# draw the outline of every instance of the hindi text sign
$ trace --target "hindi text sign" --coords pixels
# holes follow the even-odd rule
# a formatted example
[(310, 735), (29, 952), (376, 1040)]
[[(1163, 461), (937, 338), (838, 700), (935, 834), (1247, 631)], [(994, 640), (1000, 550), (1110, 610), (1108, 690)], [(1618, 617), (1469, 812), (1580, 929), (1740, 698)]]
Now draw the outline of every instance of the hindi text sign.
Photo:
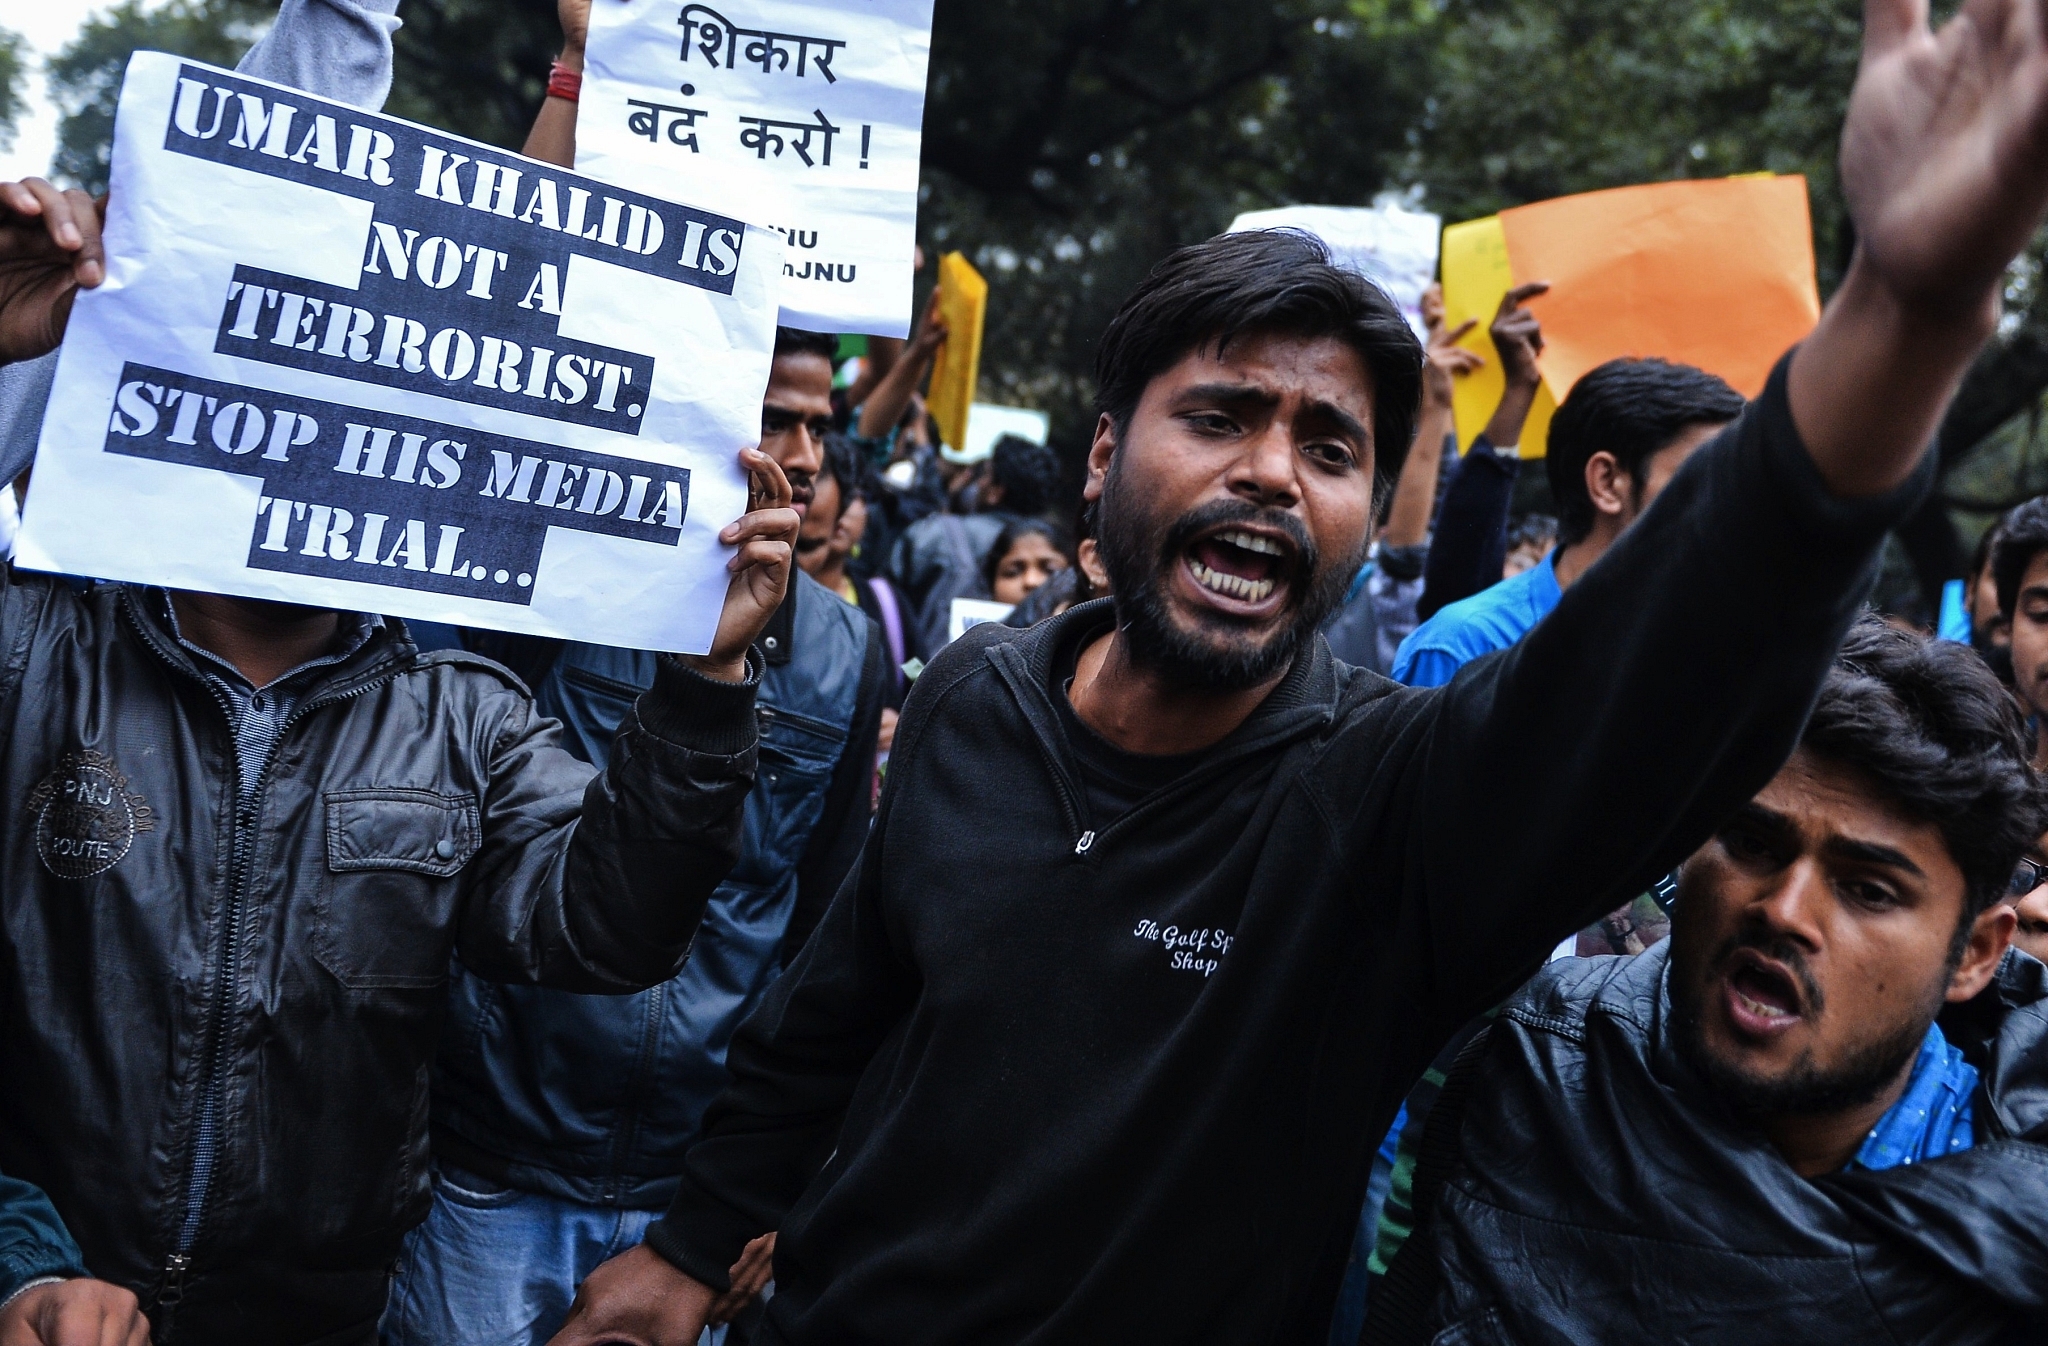
[(923, 104), (929, 58), (932, 0), (862, 0), (857, 4), (794, 0), (594, 0), (577, 127), (578, 169), (605, 181), (645, 183), (650, 168), (671, 176), (677, 194), (729, 203), (753, 223), (776, 229), (787, 243), (781, 299), (781, 322), (807, 330), (905, 337), (909, 332)]

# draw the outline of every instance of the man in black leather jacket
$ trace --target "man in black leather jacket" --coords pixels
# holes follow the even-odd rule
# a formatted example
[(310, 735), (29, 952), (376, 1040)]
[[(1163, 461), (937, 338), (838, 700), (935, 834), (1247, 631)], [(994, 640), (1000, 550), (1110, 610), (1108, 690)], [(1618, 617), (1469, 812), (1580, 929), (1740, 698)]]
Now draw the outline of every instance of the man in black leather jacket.
[(1967, 646), (1919, 640), (1869, 619), (1850, 634), (1792, 761), (1683, 868), (1670, 939), (1635, 958), (1570, 959), (1550, 966), (1460, 1056), (1426, 1125), (1416, 1183), (1425, 1219), (1370, 1302), (1365, 1343), (1594, 1341), (1990, 1343), (2041, 1339), (2048, 1305), (2048, 968), (2008, 947), (2016, 921), (2008, 897), (2036, 886), (2037, 867), (2020, 857), (2043, 826), (2044, 798), (2017, 709)]
[[(787, 592), (797, 522), (786, 479), (766, 455), (743, 451), (757, 509), (727, 529), (733, 577), (710, 653), (662, 660), (599, 772), (571, 755), (513, 674), (465, 653), (422, 654), (394, 620), (226, 597), (0, 572), (0, 779), (10, 806), (0, 836), (0, 1168), (43, 1187), (78, 1241), (90, 1271), (140, 1294), (161, 1343), (370, 1343), (402, 1234), (427, 1211), (427, 1079), (445, 1016), (450, 955), (481, 976), (593, 993), (635, 992), (677, 973), (710, 895), (732, 866), (755, 763), (754, 693), (761, 673), (748, 650)], [(74, 289), (104, 275), (94, 203), (33, 180), (0, 184), (0, 364), (36, 357), (59, 341)]]

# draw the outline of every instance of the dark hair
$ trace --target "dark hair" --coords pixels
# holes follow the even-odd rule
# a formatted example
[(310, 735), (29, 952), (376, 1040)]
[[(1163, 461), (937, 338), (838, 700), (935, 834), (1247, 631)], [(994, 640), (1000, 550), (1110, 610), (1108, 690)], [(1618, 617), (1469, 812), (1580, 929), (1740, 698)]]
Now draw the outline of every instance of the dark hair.
[(1580, 379), (1557, 410), (1549, 426), (1546, 471), (1558, 512), (1558, 545), (1570, 547), (1592, 531), (1595, 513), (1585, 481), (1586, 462), (1597, 452), (1610, 452), (1640, 493), (1645, 480), (1644, 463), (1689, 428), (1703, 424), (1723, 424), (1739, 417), (1745, 400), (1721, 378), (1694, 367), (1653, 359), (1617, 359), (1598, 366)]
[(848, 436), (837, 432), (827, 434), (823, 442), (823, 458), (821, 475), (831, 477), (838, 486), (842, 509), (863, 492), (864, 472), (860, 451)]
[(2031, 765), (2033, 743), (2017, 704), (1967, 645), (1909, 634), (1867, 614), (1851, 628), (1824, 683), (1801, 744), (1815, 756), (1859, 772), (1907, 816), (1936, 826), (1965, 879), (1965, 924), (2004, 895), (2021, 857), (2048, 826), (2048, 795)]
[(1074, 565), (1073, 549), (1063, 529), (1053, 521), (1037, 518), (1023, 518), (1009, 522), (997, 536), (982, 562), (982, 578), (988, 592), (992, 594), (1002, 561), (1013, 547), (1023, 538), (1034, 534), (1044, 536), (1053, 548), (1067, 558), (1069, 565)]
[(818, 355), (835, 364), (840, 342), (836, 335), (812, 332), (778, 325), (773, 353), (775, 357), (790, 355)]
[(1997, 527), (1998, 534), (1992, 544), (1992, 566), (2001, 617), (2010, 620), (2015, 613), (2020, 587), (2035, 556), (2048, 548), (2048, 495), (2027, 501), (2011, 511)]
[(1004, 490), (999, 509), (1018, 515), (1031, 516), (1045, 514), (1050, 507), (1058, 488), (1060, 469), (1058, 458), (1052, 449), (1016, 435), (1003, 435), (993, 446), (990, 469), (992, 482)]
[(1100, 338), (1096, 357), (1097, 406), (1122, 436), (1149, 383), (1192, 352), (1211, 345), (1220, 353), (1239, 335), (1268, 332), (1309, 338), (1336, 337), (1353, 346), (1370, 370), (1376, 476), (1381, 490), (1395, 479), (1413, 438), (1419, 405), (1423, 350), (1394, 301), (1360, 274), (1335, 265), (1322, 241), (1294, 229), (1231, 233), (1179, 249), (1156, 266), (1125, 301)]
[(1522, 546), (1548, 547), (1555, 542), (1558, 530), (1557, 521), (1553, 516), (1531, 513), (1511, 521), (1507, 537), (1507, 549), (1511, 551)]

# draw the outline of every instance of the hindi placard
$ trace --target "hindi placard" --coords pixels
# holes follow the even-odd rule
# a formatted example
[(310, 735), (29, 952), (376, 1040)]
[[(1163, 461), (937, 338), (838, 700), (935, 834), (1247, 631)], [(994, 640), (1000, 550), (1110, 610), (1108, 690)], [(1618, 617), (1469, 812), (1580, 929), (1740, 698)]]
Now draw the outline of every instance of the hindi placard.
[(158, 53), (133, 56), (118, 106), (106, 231), (109, 279), (74, 305), (42, 434), (16, 560), (33, 568), (684, 653), (708, 649), (728, 579), (717, 532), (745, 509), (746, 485), (734, 455), (759, 439), (759, 404), (771, 364), (780, 238), (731, 216), (591, 179), (426, 128)]
[(864, 0), (830, 3), (795, 0), (597, 0), (592, 11), (577, 128), (578, 169), (608, 182), (644, 183), (650, 170), (666, 175), (685, 199), (730, 202), (743, 217), (781, 234), (788, 248), (782, 267), (781, 321), (806, 330), (907, 336), (910, 326), (921, 133), (933, 0)]

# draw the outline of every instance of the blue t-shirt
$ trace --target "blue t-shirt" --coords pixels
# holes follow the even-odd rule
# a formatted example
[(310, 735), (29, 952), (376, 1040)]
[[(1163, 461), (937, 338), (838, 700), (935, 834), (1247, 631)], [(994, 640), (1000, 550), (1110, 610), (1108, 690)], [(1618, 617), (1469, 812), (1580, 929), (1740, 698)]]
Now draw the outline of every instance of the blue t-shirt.
[(1400, 644), (1391, 677), (1410, 686), (1438, 686), (1449, 682), (1463, 665), (1485, 654), (1514, 645), (1557, 606), (1561, 598), (1553, 553), (1530, 569), (1438, 611)]
[(1965, 1151), (1974, 1146), (1973, 1097), (1979, 1074), (1945, 1038), (1938, 1027), (1931, 1024), (1904, 1093), (1873, 1128), (1851, 1165), (1858, 1168), (1882, 1170)]

